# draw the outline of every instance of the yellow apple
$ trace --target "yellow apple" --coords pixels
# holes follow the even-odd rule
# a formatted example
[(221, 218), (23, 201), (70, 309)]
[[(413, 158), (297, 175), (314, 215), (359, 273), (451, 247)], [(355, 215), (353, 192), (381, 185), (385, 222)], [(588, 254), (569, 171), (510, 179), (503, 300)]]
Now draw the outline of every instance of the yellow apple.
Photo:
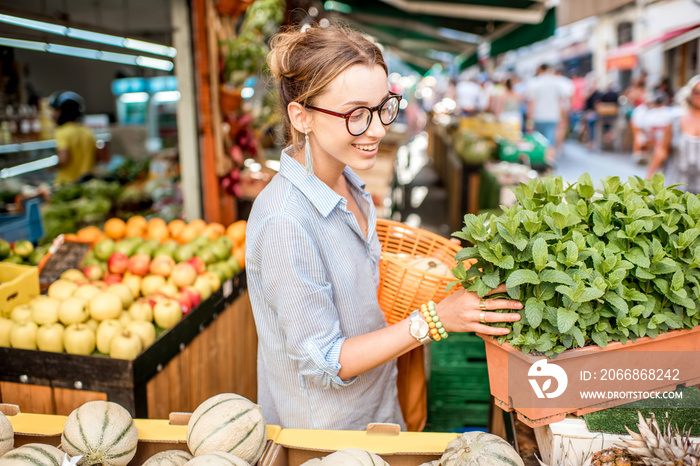
[(128, 311), (132, 318), (132, 320), (136, 320), (148, 322), (153, 322), (153, 313), (151, 305), (145, 300), (138, 299), (130, 306)]
[(32, 313), (30, 304), (24, 304), (15, 307), (11, 310), (10, 317), (11, 320), (16, 323), (20, 323), (27, 322), (32, 320), (31, 315)]
[(3, 318), (5, 317), (0, 317), (0, 347), (10, 347), (10, 336), (12, 329), (15, 324), (15, 322), (9, 319)]
[(143, 348), (142, 340), (138, 335), (127, 330), (120, 332), (113, 337), (111, 341), (109, 355), (113, 358), (131, 360), (135, 359), (141, 352)]
[(58, 319), (62, 324), (67, 325), (86, 322), (90, 316), (88, 309), (87, 301), (81, 297), (72, 296), (61, 302), (58, 311)]
[(108, 286), (105, 290), (105, 292), (113, 294), (119, 297), (121, 301), (123, 309), (127, 309), (133, 303), (134, 297), (130, 287), (122, 283), (116, 283)]
[(118, 320), (122, 326), (122, 327), (126, 328), (127, 324), (133, 321), (133, 319), (128, 311), (129, 310), (123, 310)]
[(69, 269), (60, 274), (60, 279), (66, 280), (74, 282), (79, 283), (87, 282), (88, 280), (84, 274), (80, 270), (76, 269)]
[(200, 295), (201, 301), (204, 301), (210, 297), (213, 291), (212, 285), (209, 279), (203, 275), (199, 275), (196, 279), (193, 285), (194, 288), (198, 291)]
[(218, 290), (221, 285), (221, 279), (216, 273), (209, 271), (205, 272), (202, 276), (206, 277), (210, 282), (212, 290), (213, 291), (214, 291)]
[(93, 332), (96, 332), (100, 322), (92, 318), (89, 318), (84, 324), (90, 328)]
[(117, 320), (109, 319), (101, 322), (98, 327), (96, 333), (96, 348), (101, 353), (109, 354), (111, 340), (115, 335), (123, 330), (123, 325)]
[(142, 279), (140, 276), (126, 273), (124, 276), (121, 283), (129, 287), (130, 290), (134, 299), (139, 297), (141, 294), (141, 283)]
[(77, 289), (78, 285), (72, 281), (67, 280), (63, 279), (59, 279), (52, 283), (51, 284), (48, 289), (48, 296), (55, 299), (62, 300), (67, 298), (71, 296)]
[(64, 331), (64, 347), (66, 352), (72, 354), (89, 355), (93, 353), (95, 349), (95, 333), (91, 328), (84, 324), (70, 324)]
[(51, 324), (43, 325), (38, 328), (36, 339), (37, 348), (42, 351), (59, 352), (63, 352), (63, 340), (64, 326), (59, 323), (55, 323)]
[(182, 311), (179, 303), (173, 299), (164, 299), (157, 302), (156, 303), (153, 310), (154, 316), (154, 320), (157, 326), (167, 329), (176, 325), (182, 319)]
[(30, 322), (16, 323), (11, 330), (10, 341), (11, 346), (15, 348), (35, 350), (37, 349), (36, 344), (36, 338), (38, 327), (36, 323), (29, 321)]
[(141, 286), (141, 291), (143, 296), (147, 296), (159, 291), (161, 287), (165, 285), (166, 281), (164, 277), (157, 275), (147, 275), (142, 279)]
[(179, 292), (177, 287), (172, 283), (167, 283), (161, 287), (159, 291), (164, 295), (170, 297), (175, 297)]
[(61, 302), (59, 299), (45, 296), (39, 296), (32, 301), (30, 305), (31, 309), (31, 316), (33, 321), (39, 325), (43, 325), (58, 322), (58, 312)]
[(120, 298), (113, 294), (102, 291), (92, 297), (89, 301), (89, 306), (88, 306), (91, 317), (99, 321), (102, 321), (110, 319), (117, 319), (120, 315), (122, 311), (122, 302)]
[(138, 335), (141, 339), (144, 348), (146, 348), (154, 342), (156, 338), (156, 334), (154, 325), (150, 322), (136, 320), (129, 323), (126, 327), (126, 329), (134, 334)]
[(78, 287), (73, 294), (74, 298), (75, 297), (81, 298), (87, 301), (89, 301), (95, 294), (99, 293), (101, 289), (93, 284), (86, 284)]

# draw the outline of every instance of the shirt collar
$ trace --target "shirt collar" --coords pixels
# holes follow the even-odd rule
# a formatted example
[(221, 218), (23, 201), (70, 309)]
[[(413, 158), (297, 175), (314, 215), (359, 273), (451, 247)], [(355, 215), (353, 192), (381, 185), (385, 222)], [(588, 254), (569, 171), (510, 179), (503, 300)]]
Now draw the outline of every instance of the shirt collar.
[[(290, 181), (301, 192), (324, 217), (328, 216), (340, 201), (347, 202), (344, 198), (338, 194), (314, 175), (306, 175), (304, 167), (290, 156), (293, 147), (289, 146), (282, 151), (279, 174)], [(350, 184), (362, 192), (367, 184), (349, 168), (346, 166), (343, 172)]]

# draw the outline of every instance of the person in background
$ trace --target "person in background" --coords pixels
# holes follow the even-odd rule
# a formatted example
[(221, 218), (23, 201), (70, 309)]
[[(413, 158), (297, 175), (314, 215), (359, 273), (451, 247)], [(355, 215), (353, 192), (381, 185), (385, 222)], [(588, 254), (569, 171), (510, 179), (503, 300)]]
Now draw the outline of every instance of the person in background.
[(557, 128), (556, 143), (555, 145), (557, 153), (561, 153), (564, 141), (569, 128), (569, 116), (572, 111), (572, 101), (575, 90), (573, 81), (563, 73), (562, 69), (557, 67), (554, 72), (555, 76), (559, 79), (559, 83), (562, 88), (563, 95), (562, 104), (562, 114)]
[(60, 91), (49, 97), (49, 104), (54, 110), (54, 116), (57, 126), (55, 136), (58, 157), (57, 172), (55, 183), (75, 183), (90, 177), (97, 160), (97, 151), (95, 138), (93, 132), (81, 122), (84, 111), (84, 101), (78, 94), (68, 91)]
[[(398, 397), (396, 358), (433, 340), (420, 311), (395, 324), (388, 325), (377, 298), (381, 249), (376, 233), (377, 215), (372, 201), (356, 171), (370, 170), (375, 164), (380, 143), (398, 113), (402, 96), (389, 92), (387, 67), (379, 47), (352, 29), (333, 26), (325, 28), (312, 26), (304, 30), (290, 29), (273, 36), (267, 61), (272, 76), (279, 85), (280, 104), (291, 144), (281, 154), (279, 172), (255, 199), (247, 224), (246, 243), (246, 272), (258, 338), (258, 399), (266, 421), (284, 428), (362, 430), (371, 422), (396, 423), (406, 428)], [(490, 327), (489, 322), (514, 322), (520, 319), (518, 312), (487, 312), (494, 310), (521, 310), (522, 303), (507, 299), (479, 299), (478, 294), (461, 289), (449, 295), (433, 308), (445, 332), (476, 331), (491, 335), (506, 335), (510, 329)], [(492, 292), (505, 292), (504, 284)]]
[(516, 124), (520, 128), (522, 124), (522, 115), (521, 108), (523, 97), (514, 90), (513, 79), (509, 77), (504, 80), (503, 90), (498, 101), (494, 112), (501, 122)]
[(700, 194), (700, 75), (695, 75), (677, 95), (678, 103), (684, 108), (682, 113), (669, 111), (671, 117), (669, 122), (663, 130), (663, 139), (656, 144), (653, 156), (648, 168), (647, 178), (651, 178), (659, 169), (664, 173), (667, 185), (681, 183), (677, 188), (690, 193)]
[(528, 121), (532, 122), (531, 128), (540, 133), (548, 140), (549, 144), (546, 155), (546, 160), (550, 165), (554, 164), (556, 159), (557, 129), (565, 108), (568, 108), (566, 101), (569, 97), (561, 84), (561, 80), (553, 74), (550, 65), (542, 64), (539, 68), (537, 76), (531, 80), (528, 86)]
[(477, 82), (476, 75), (468, 79), (461, 78), (459, 82), (457, 83), (455, 91), (457, 108), (460, 109), (462, 116), (470, 116), (474, 115), (479, 111), (482, 100), (483, 89)]

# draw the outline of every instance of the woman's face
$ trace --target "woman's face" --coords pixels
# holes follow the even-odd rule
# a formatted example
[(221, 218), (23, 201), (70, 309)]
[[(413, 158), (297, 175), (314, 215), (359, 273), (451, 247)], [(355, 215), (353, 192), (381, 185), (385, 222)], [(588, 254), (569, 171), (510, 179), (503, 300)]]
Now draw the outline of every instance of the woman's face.
[[(386, 134), (386, 128), (379, 119), (377, 112), (373, 112), (369, 128), (360, 136), (353, 136), (348, 132), (345, 119), (309, 109), (311, 119), (309, 135), (314, 161), (314, 170), (318, 176), (320, 170), (338, 172), (348, 166), (354, 170), (366, 170), (374, 167), (379, 143)], [(317, 97), (312, 104), (317, 107), (339, 113), (346, 113), (359, 106), (374, 107), (382, 103), (389, 96), (386, 72), (379, 66), (371, 67), (357, 65), (347, 69), (330, 83), (325, 92)]]

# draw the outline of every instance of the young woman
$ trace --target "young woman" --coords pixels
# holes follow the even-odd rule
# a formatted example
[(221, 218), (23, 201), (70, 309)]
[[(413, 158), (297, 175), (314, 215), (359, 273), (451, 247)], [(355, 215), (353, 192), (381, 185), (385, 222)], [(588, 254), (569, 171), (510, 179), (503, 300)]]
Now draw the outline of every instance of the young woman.
[[(388, 91), (386, 64), (378, 47), (350, 29), (312, 27), (303, 32), (284, 32), (273, 37), (268, 62), (273, 76), (277, 81), (292, 144), (281, 154), (280, 171), (256, 199), (248, 221), (246, 248), (247, 278), (258, 335), (258, 398), (267, 422), (289, 428), (338, 429), (364, 429), (371, 421), (404, 424), (397, 397), (395, 358), (423, 344), (410, 331), (409, 318), (389, 327), (377, 302), (380, 248), (375, 231), (376, 213), (370, 197), (356, 172), (373, 168), (380, 142), (398, 113), (401, 97)], [(520, 319), (519, 314), (488, 312), (497, 309), (522, 309), (520, 302), (500, 299), (479, 300), (477, 294), (459, 291), (437, 304), (437, 313), (447, 332), (477, 331), (493, 335), (505, 335), (509, 330), (489, 327), (488, 322), (513, 322)]]
[(649, 165), (647, 177), (651, 178), (657, 170), (663, 170), (667, 184), (682, 183), (677, 188), (691, 193), (700, 194), (700, 74), (690, 79), (688, 83), (678, 94), (678, 102), (685, 108), (680, 115), (673, 115), (663, 131), (663, 136), (655, 146), (653, 157)]

